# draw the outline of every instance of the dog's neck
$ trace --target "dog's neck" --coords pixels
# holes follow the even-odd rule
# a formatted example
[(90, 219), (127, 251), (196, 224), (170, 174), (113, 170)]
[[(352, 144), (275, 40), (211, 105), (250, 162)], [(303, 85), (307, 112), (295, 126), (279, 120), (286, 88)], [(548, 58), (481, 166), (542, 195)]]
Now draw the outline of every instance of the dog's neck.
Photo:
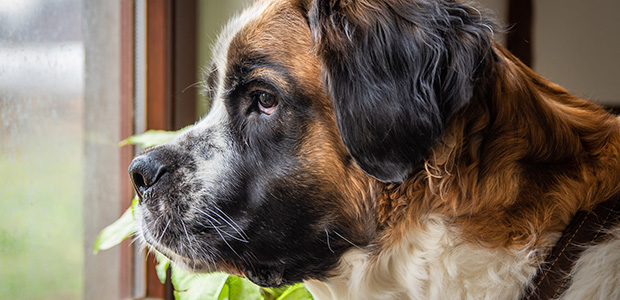
[(507, 249), (490, 249), (462, 241), (446, 219), (440, 216), (434, 215), (421, 220), (418, 227), (403, 236), (399, 244), (375, 253), (360, 249), (349, 250), (342, 259), (336, 276), (323, 281), (311, 280), (305, 283), (317, 300), (336, 299), (511, 299), (522, 292), (536, 270), (531, 258), (532, 253), (511, 251)]

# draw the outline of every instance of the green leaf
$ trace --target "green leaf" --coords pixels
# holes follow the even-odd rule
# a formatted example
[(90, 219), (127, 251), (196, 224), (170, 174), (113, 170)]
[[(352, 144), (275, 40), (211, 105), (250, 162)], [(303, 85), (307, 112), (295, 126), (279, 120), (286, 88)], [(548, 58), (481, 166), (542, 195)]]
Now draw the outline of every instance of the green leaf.
[(175, 289), (174, 294), (177, 300), (220, 300), (220, 295), (225, 287), (228, 279), (230, 275), (223, 273), (199, 274), (190, 273), (180, 268), (175, 268), (173, 265), (172, 274), (172, 282)]
[(159, 252), (153, 249), (156, 259), (158, 263), (155, 268), (156, 268), (156, 273), (162, 284), (164, 284), (166, 280), (167, 274), (167, 270), (170, 265), (171, 261), (169, 259)]
[(96, 254), (101, 250), (105, 250), (113, 247), (119, 244), (128, 237), (136, 232), (136, 224), (133, 215), (133, 208), (137, 202), (135, 198), (131, 206), (124, 212), (122, 216), (113, 223), (104, 228), (100, 233), (94, 244), (93, 253)]
[(298, 284), (293, 285), (286, 289), (277, 299), (278, 300), (313, 300), (313, 298), (309, 291), (308, 291), (302, 283), (298, 283)]
[(218, 300), (229, 300), (230, 288), (231, 287), (227, 284), (224, 284), (222, 288), (218, 297)]
[(144, 148), (148, 148), (154, 146), (163, 144), (171, 140), (180, 134), (190, 129), (193, 126), (188, 126), (177, 131), (151, 130), (147, 131), (144, 133), (132, 136), (120, 142), (118, 146), (133, 145), (138, 145)]
[(265, 300), (275, 300), (289, 287), (281, 287), (277, 288), (261, 288), (261, 291)]
[(228, 300), (262, 300), (261, 288), (250, 281), (236, 276), (230, 276), (227, 281), (227, 285), (229, 286), (229, 291)]
[(265, 300), (312, 300), (313, 298), (312, 296), (302, 283), (300, 283), (290, 286), (283, 287), (277, 288), (261, 288)]
[(256, 285), (249, 280), (223, 273), (197, 274), (189, 272), (180, 268), (173, 267), (172, 274), (172, 282), (175, 289), (175, 299), (180, 300), (263, 300), (264, 298), (260, 287)]

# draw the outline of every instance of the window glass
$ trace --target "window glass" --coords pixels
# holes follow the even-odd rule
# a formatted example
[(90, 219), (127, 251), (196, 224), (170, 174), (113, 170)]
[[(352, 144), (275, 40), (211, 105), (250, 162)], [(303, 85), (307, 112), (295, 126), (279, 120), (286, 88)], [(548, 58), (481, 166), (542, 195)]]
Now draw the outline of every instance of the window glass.
[(0, 4), (0, 299), (78, 299), (82, 297), (83, 251), (82, 196), (82, 123), (84, 52), (81, 29), (81, 0), (3, 0)]

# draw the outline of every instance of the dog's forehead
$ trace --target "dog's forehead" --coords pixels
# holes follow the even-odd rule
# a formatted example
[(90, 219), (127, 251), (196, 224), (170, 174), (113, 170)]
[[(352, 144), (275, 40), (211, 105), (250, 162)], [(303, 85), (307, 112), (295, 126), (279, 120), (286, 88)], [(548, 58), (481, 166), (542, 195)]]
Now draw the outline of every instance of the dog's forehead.
[[(215, 68), (218, 72), (218, 83), (220, 87), (224, 87), (224, 80), (233, 70), (234, 66), (251, 66), (266, 65), (277, 66), (281, 72), (286, 69), (287, 75), (302, 81), (309, 80), (313, 81), (320, 76), (320, 69), (318, 59), (312, 51), (312, 40), (310, 30), (302, 11), (289, 1), (282, 0), (274, 1), (258, 1), (230, 21), (219, 37), (213, 51), (214, 55), (213, 60)], [(263, 69), (256, 72), (266, 76), (277, 77), (276, 73), (269, 70)]]

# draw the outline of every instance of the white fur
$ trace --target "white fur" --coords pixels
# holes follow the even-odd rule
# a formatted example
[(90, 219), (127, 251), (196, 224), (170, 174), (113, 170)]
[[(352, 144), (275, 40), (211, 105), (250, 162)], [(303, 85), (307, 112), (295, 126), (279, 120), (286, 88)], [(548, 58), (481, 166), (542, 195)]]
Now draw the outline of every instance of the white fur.
[(305, 282), (307, 287), (317, 300), (337, 299), (341, 300), (348, 299), (518, 299), (522, 292), (536, 272), (536, 266), (530, 259), (532, 253), (513, 251), (502, 249), (487, 249), (459, 241), (458, 236), (440, 217), (435, 216), (424, 221), (422, 228), (414, 230), (392, 249), (384, 249), (374, 261), (371, 254), (361, 249), (351, 250), (342, 257), (340, 274), (323, 282), (313, 280)]
[(268, 6), (268, 2), (258, 2), (246, 9), (239, 15), (232, 18), (224, 28), (217, 40), (212, 52), (213, 54), (213, 62), (216, 68), (219, 72), (219, 89), (216, 95), (216, 101), (221, 101), (222, 97), (222, 92), (225, 92), (222, 87), (224, 86), (224, 80), (228, 64), (227, 65), (228, 50), (231, 42), (236, 35), (249, 23), (259, 17)]
[(560, 299), (565, 300), (572, 300), (595, 299), (605, 300), (610, 299), (620, 299), (620, 228), (617, 228), (609, 234), (612, 236), (606, 242), (590, 247), (584, 251), (581, 257), (576, 261), (573, 273), (573, 284), (566, 291)]

